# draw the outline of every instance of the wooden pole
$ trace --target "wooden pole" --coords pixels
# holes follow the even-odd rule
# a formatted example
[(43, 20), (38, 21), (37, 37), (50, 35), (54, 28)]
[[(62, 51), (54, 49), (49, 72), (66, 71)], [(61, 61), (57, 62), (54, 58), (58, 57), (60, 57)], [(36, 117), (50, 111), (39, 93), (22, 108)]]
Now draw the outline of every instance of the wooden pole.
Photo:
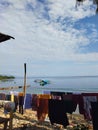
[(22, 114), (24, 114), (25, 101), (26, 89), (26, 63), (24, 63), (24, 84), (23, 91), (24, 103), (22, 107)]
[(24, 81), (23, 94), (25, 98), (26, 90), (26, 63), (24, 63)]
[(9, 125), (9, 129), (12, 130), (13, 128), (13, 110), (11, 110), (10, 113), (10, 118)]

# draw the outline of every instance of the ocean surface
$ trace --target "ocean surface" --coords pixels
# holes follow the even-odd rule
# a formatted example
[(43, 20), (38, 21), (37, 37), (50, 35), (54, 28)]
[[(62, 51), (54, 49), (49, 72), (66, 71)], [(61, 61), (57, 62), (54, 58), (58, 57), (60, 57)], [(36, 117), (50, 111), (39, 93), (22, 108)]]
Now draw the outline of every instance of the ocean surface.
[[(49, 93), (47, 92), (52, 91), (69, 92), (79, 93), (84, 92), (98, 92), (98, 76), (74, 76), (70, 77), (29, 77), (29, 78), (27, 77), (26, 81), (26, 85), (30, 85), (30, 87), (27, 87), (26, 92), (29, 93), (36, 94), (40, 94), (45, 92)], [(24, 86), (24, 78), (18, 77), (17, 76), (14, 80), (2, 81), (0, 81), (0, 88), (12, 87), (14, 88), (16, 86)], [(47, 84), (43, 86), (39, 85), (41, 84), (33, 81), (37, 80), (41, 80), (40, 79), (42, 80), (49, 81), (49, 84)], [(8, 92), (13, 91), (22, 92), (23, 90), (23, 88), (19, 88), (21, 89), (4, 90), (0, 90), (0, 92), (10, 93)]]

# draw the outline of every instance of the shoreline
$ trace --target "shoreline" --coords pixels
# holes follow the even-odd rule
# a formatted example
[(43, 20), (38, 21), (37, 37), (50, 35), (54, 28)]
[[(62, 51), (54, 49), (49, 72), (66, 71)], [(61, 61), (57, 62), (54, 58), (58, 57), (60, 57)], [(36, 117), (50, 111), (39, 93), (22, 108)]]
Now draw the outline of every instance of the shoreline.
[[(20, 122), (20, 124), (17, 129), (17, 125), (16, 128), (13, 130), (19, 130), (18, 128), (20, 127), (25, 129), (26, 130), (74, 130), (74, 127), (78, 126), (77, 125), (81, 127), (81, 125), (84, 125), (84, 127), (88, 127), (90, 129), (88, 130), (93, 130), (92, 125), (92, 123), (90, 122), (88, 122), (85, 120), (83, 115), (74, 113), (75, 114), (70, 115), (72, 114), (67, 114), (69, 121), (69, 125), (65, 128), (61, 127), (63, 126), (58, 124), (52, 125), (51, 124), (48, 117), (44, 120), (46, 121), (41, 122), (37, 120), (36, 111), (28, 110), (27, 109), (23, 115), (22, 115), (18, 113), (14, 114), (17, 115), (16, 118), (16, 120), (18, 116), (20, 118), (23, 120), (19, 121), (21, 120), (17, 120), (18, 125)], [(13, 124), (15, 125), (14, 122), (15, 118), (13, 121)], [(12, 127), (14, 128), (16, 126), (14, 126)]]
[[(37, 112), (32, 110), (33, 109), (29, 109), (25, 110), (25, 111), (23, 115), (18, 112), (18, 110), (14, 113), (13, 124), (13, 130), (74, 130), (75, 127), (85, 127), (86, 129), (86, 127), (90, 128), (85, 130), (93, 130), (92, 124), (91, 122), (87, 122), (84, 118), (83, 115), (77, 113), (76, 115), (76, 113), (72, 114), (67, 114), (68, 116), (69, 121), (69, 125), (65, 128), (64, 128), (60, 125), (59, 124), (51, 125), (51, 124), (48, 117), (44, 120), (46, 121), (41, 122), (37, 120)], [(2, 129), (2, 125), (0, 125), (0, 130)], [(2, 115), (3, 116), (5, 116), (3, 112)], [(1, 111), (0, 113), (1, 115)]]

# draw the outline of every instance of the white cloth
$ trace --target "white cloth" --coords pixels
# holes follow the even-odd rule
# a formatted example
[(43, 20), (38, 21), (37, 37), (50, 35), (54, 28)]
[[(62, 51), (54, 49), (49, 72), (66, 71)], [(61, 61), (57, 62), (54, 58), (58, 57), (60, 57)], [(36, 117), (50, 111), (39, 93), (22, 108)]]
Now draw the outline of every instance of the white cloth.
[(97, 101), (97, 97), (95, 96), (83, 96), (84, 105), (84, 109), (86, 113), (87, 118), (91, 120), (91, 111), (90, 113), (91, 109), (91, 102), (96, 102)]

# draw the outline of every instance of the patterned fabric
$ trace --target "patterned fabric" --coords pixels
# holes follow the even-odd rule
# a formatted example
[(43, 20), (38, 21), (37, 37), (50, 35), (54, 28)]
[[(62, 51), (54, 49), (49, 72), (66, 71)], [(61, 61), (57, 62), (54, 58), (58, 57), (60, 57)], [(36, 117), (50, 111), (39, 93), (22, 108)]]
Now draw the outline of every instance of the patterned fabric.
[(10, 101), (2, 100), (0, 100), (0, 106), (4, 107), (4, 110), (8, 111), (6, 112), (13, 111), (15, 108), (15, 103)]
[(6, 99), (6, 95), (4, 93), (0, 93), (0, 100), (5, 100)]

